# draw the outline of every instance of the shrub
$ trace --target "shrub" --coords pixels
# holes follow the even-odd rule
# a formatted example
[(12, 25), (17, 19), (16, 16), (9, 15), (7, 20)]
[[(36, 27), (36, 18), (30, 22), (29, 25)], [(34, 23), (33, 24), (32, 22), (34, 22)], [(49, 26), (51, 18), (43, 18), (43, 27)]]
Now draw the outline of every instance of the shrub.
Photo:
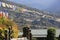
[(55, 28), (49, 28), (47, 31), (47, 40), (55, 40), (56, 39), (55, 36), (56, 31)]
[(59, 40), (60, 40), (60, 34), (58, 39)]
[(28, 27), (24, 27), (23, 30), (23, 37), (27, 37), (29, 30), (29, 28)]
[(23, 30), (23, 37), (27, 37), (27, 39), (32, 40), (32, 36), (31, 31), (29, 27), (24, 27)]
[(2, 31), (0, 28), (0, 40), (3, 40)]
[[(2, 38), (6, 38), (5, 37), (4, 33), (5, 35), (5, 30), (9, 30), (10, 27), (11, 35), (9, 35), (13, 38), (17, 38), (18, 36), (18, 31), (17, 26), (14, 22), (9, 20), (10, 19), (4, 18), (0, 18), (0, 33), (2, 30), (1, 36), (4, 36)], [(3, 20), (3, 21), (2, 22), (2, 20)], [(7, 35), (8, 35), (8, 34), (7, 33)]]

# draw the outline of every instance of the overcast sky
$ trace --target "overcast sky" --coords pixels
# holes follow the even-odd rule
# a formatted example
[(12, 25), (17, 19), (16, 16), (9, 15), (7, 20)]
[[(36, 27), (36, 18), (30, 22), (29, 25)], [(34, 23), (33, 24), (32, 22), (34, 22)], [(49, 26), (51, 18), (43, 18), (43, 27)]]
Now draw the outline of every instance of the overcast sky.
[(42, 10), (50, 11), (57, 12), (55, 11), (60, 11), (60, 0), (9, 0), (17, 3), (28, 5), (26, 6), (28, 6)]

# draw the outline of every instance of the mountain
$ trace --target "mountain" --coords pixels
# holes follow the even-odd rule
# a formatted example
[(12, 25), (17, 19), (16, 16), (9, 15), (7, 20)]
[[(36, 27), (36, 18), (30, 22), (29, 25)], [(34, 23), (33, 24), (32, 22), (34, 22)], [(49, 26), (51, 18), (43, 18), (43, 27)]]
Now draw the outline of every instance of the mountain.
[(9, 9), (11, 8), (6, 8), (2, 6), (1, 8), (0, 6), (0, 10), (4, 10), (8, 11), (9, 17), (8, 18), (12, 21), (13, 21), (18, 25), (18, 29), (21, 30), (22, 30), (23, 27), (27, 25), (31, 27), (33, 29), (45, 29), (51, 27), (53, 27), (60, 28), (60, 24), (59, 26), (60, 22), (60, 17), (57, 16), (52, 14), (52, 13), (44, 11), (34, 8), (29, 7), (25, 5), (15, 3), (8, 1), (4, 1), (7, 3), (12, 5), (13, 3), (15, 7), (16, 5), (16, 9), (15, 10)]
[(47, 12), (43, 11), (39, 11), (33, 8), (33, 10), (29, 9), (28, 8), (30, 7), (26, 8), (27, 10), (28, 11), (20, 12), (9, 11), (9, 19), (13, 20), (18, 26), (18, 28), (22, 30), (23, 27), (27, 25), (31, 26), (32, 29), (45, 29), (51, 27), (53, 27), (60, 28), (60, 24), (59, 26), (60, 22), (60, 19), (59, 21), (60, 17), (55, 16), (50, 14)]

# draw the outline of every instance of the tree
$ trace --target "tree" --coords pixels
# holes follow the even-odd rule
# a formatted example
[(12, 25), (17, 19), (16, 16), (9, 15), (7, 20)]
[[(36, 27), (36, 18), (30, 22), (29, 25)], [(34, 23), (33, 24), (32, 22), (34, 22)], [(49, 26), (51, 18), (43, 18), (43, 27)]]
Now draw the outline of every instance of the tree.
[(29, 35), (30, 37), (29, 36), (30, 40), (32, 40), (32, 34), (30, 29)]
[(23, 37), (27, 37), (29, 29), (28, 27), (23, 27)]
[(27, 37), (27, 39), (32, 40), (32, 35), (31, 31), (29, 27), (24, 27), (23, 30), (23, 37)]
[(58, 39), (59, 40), (60, 40), (60, 34)]
[(56, 31), (55, 28), (49, 28), (47, 31), (47, 40), (55, 40), (55, 35)]
[(0, 40), (3, 40), (2, 31), (0, 28)]
[[(10, 34), (11, 38), (17, 38), (18, 36), (18, 30), (17, 26), (14, 22), (9, 20), (10, 19), (0, 17), (0, 32), (2, 31), (2, 34), (1, 32), (0, 35), (4, 37), (1, 38), (5, 38), (5, 33), (6, 35), (5, 30), (9, 30), (9, 26), (10, 28), (10, 32), (11, 36)], [(9, 34), (8, 32), (7, 36)]]

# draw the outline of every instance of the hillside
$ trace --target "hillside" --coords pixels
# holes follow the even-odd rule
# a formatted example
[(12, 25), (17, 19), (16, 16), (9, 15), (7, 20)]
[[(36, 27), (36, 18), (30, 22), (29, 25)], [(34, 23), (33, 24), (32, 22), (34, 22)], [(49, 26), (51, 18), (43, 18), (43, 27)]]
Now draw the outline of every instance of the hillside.
[[(17, 3), (9, 2), (9, 1), (3, 1), (3, 2), (5, 2), (5, 4), (7, 4), (7, 5), (12, 5), (13, 6), (13, 8), (3, 7), (3, 4), (2, 7), (0, 7), (0, 10), (4, 10), (4, 11), (7, 11), (9, 15), (9, 17), (8, 17), (11, 21), (14, 21), (18, 25), (18, 27), (21, 31), (23, 27), (27, 25), (30, 26), (32, 29), (45, 29), (50, 27), (56, 27), (56, 28), (60, 28), (60, 25), (59, 25), (60, 24), (60, 20), (59, 19), (60, 19), (60, 17), (57, 17), (56, 15), (50, 14), (49, 12), (46, 12), (46, 11), (41, 11), (42, 10), (36, 9), (36, 8), (32, 8), (25, 5), (22, 5), (22, 4), (16, 4)], [(14, 7), (17, 7), (14, 9)], [(2, 0), (1, 0), (2, 1)], [(14, 4), (14, 5), (13, 4)]]
[(15, 24), (17, 24), (19, 29), (20, 29), (25, 26), (27, 25), (31, 26), (32, 29), (44, 29), (49, 27), (53, 27), (60, 28), (60, 24), (59, 26), (60, 23), (58, 19), (60, 19), (60, 18), (58, 18), (55, 16), (47, 14), (45, 14), (43, 10), (43, 12), (38, 12), (34, 11), (36, 12), (31, 11), (33, 12), (26, 11), (22, 13), (12, 12), (12, 10), (10, 14), (9, 12), (9, 18), (15, 22), (17, 23)]

